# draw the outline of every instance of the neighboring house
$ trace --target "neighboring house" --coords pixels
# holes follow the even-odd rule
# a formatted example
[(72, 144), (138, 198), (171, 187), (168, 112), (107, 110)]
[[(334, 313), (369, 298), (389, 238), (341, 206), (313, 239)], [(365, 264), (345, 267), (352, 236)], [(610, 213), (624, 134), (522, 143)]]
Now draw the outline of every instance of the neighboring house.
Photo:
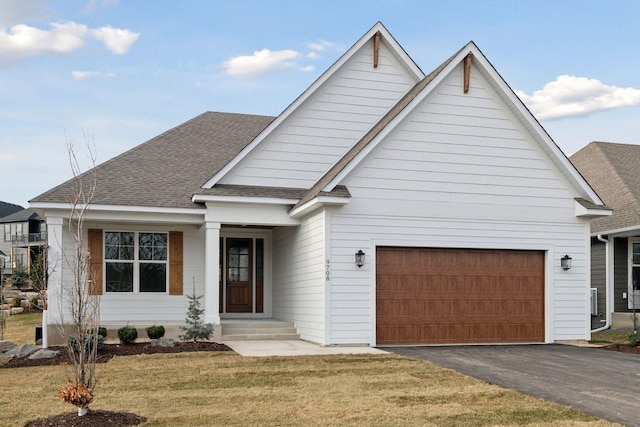
[(18, 205), (0, 201), (0, 219), (14, 213), (24, 209), (23, 207)]
[[(426, 76), (381, 23), (376, 24), (278, 117), (206, 112), (95, 168), (98, 187), (87, 217), (87, 239), (94, 276), (90, 292), (101, 294), (101, 323), (113, 325), (183, 324), (189, 293), (204, 295), (205, 320), (217, 324), (232, 319), (275, 318), (292, 322), (303, 339), (326, 345), (353, 344), (377, 345), (443, 343), (548, 342), (590, 338), (588, 232), (592, 217), (611, 213), (472, 41)], [(30, 204), (48, 219), (50, 254), (57, 260), (73, 245), (66, 228), (73, 182), (67, 182), (33, 199)], [(68, 286), (71, 280), (67, 267), (57, 267), (49, 280), (51, 319), (60, 318), (59, 285)], [(572, 257), (572, 268), (563, 270), (560, 258)], [(81, 176), (87, 183), (93, 174)]]
[(597, 296), (597, 307), (594, 307), (594, 328), (607, 327), (623, 327), (632, 325), (631, 313), (634, 301), (636, 309), (640, 309), (640, 178), (636, 170), (640, 160), (640, 146), (635, 145), (599, 142), (592, 142), (570, 157), (572, 162), (609, 207), (613, 209), (613, 216), (594, 219), (591, 226), (591, 243), (592, 261), (591, 282)]
[(13, 269), (16, 265), (21, 264), (30, 272), (33, 262), (46, 246), (47, 242), (46, 223), (32, 208), (17, 211), (0, 219), (0, 229), (3, 233), (0, 243), (0, 250), (5, 254), (4, 259), (4, 274), (11, 274)]

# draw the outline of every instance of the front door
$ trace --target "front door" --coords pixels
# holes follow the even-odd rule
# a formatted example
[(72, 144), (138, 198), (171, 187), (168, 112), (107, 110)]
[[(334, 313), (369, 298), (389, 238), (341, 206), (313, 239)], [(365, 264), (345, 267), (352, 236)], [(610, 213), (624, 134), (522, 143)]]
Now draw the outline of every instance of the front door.
[(226, 255), (226, 312), (233, 313), (252, 313), (252, 297), (253, 293), (252, 284), (252, 270), (253, 266), (252, 257), (252, 239), (246, 238), (227, 238)]

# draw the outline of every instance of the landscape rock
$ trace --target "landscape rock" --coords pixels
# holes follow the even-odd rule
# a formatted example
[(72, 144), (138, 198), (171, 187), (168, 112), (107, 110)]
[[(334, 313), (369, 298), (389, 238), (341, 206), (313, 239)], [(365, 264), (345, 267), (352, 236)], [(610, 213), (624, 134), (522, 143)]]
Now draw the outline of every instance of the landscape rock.
[(31, 353), (39, 349), (38, 347), (27, 344), (20, 344), (3, 354), (3, 356), (11, 355), (20, 358), (28, 356)]
[(59, 355), (60, 351), (57, 350), (41, 349), (34, 353), (29, 356), (28, 359), (44, 359), (53, 358)]
[(11, 309), (7, 309), (9, 310), (1, 310), (1, 315), (6, 318), (7, 317), (9, 317), (12, 313)]
[(24, 312), (24, 308), (22, 307), (15, 307), (11, 309), (11, 314), (13, 315), (20, 314)]
[(27, 300), (21, 300), (20, 302), (20, 306), (23, 308), (25, 308), (29, 306), (29, 301)]
[(157, 339), (151, 340), (150, 345), (150, 346), (155, 347), (175, 347), (176, 345), (176, 341), (170, 338), (163, 338), (165, 337)]
[(17, 346), (17, 344), (7, 340), (3, 340), (1, 341), (0, 342), (0, 353), (4, 353), (7, 351), (8, 351)]

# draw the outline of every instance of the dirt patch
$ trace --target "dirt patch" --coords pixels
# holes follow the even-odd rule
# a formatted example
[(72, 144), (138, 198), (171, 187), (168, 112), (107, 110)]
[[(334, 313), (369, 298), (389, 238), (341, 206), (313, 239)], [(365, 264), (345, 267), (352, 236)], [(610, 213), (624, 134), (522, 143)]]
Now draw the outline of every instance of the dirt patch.
[(619, 343), (612, 344), (601, 347), (601, 349), (609, 351), (623, 352), (625, 353), (640, 354), (640, 346), (632, 346), (631, 344)]
[[(98, 352), (98, 363), (105, 363), (117, 356), (128, 356), (142, 354), (173, 353), (204, 351), (231, 351), (231, 349), (225, 345), (214, 342), (177, 342), (175, 347), (156, 347), (152, 346), (148, 343), (136, 343), (128, 345), (118, 344), (105, 344)], [(69, 363), (66, 347), (49, 347), (50, 350), (59, 350), (61, 355), (48, 359), (42, 359), (14, 358), (0, 366), (0, 368), (13, 368), (39, 366), (49, 366)]]
[(27, 422), (24, 427), (45, 427), (56, 426), (79, 427), (105, 427), (109, 426), (126, 427), (139, 425), (147, 421), (147, 418), (131, 413), (106, 411), (98, 410), (94, 411), (89, 410), (86, 415), (80, 417), (75, 413), (62, 414), (52, 417)]

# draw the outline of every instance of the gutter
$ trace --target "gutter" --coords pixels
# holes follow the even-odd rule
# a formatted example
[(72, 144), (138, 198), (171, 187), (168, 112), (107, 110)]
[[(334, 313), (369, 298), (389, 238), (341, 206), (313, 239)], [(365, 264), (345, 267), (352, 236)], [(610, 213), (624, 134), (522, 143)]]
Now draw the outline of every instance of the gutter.
[(611, 299), (614, 290), (609, 288), (614, 284), (610, 279), (611, 263), (609, 252), (610, 241), (602, 236), (603, 235), (598, 234), (597, 237), (598, 241), (605, 243), (605, 294), (606, 300), (605, 305), (606, 309), (605, 318), (605, 325), (599, 328), (591, 330), (591, 333), (598, 332), (609, 329), (611, 327), (612, 315), (612, 310), (610, 309)]

